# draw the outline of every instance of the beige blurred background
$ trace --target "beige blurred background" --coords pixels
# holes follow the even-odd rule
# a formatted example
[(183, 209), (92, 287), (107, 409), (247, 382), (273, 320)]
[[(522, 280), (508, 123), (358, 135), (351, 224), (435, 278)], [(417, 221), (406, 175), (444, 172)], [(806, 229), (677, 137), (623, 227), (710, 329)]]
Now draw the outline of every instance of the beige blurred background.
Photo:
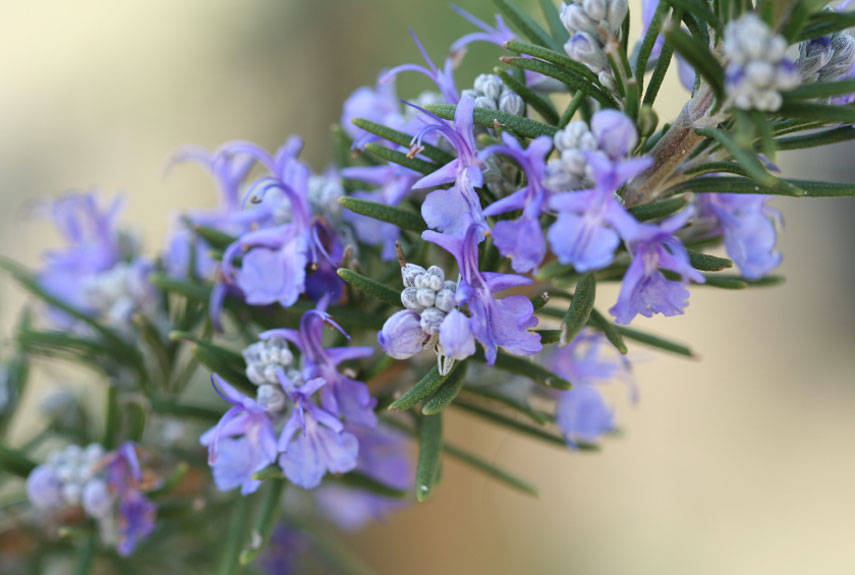
[[(635, 346), (641, 404), (618, 406), (623, 436), (605, 441), (600, 454), (578, 454), (541, 445), (455, 413), (448, 418), (447, 432), (456, 442), (486, 454), (490, 460), (532, 479), (542, 490), (538, 500), (515, 493), (449, 460), (441, 486), (428, 504), (413, 507), (351, 538), (359, 553), (382, 574), (671, 574), (752, 574), (855, 573), (855, 279), (852, 200), (777, 200), (787, 223), (780, 240), (788, 282), (779, 288), (738, 292), (696, 288), (686, 316), (639, 324), (689, 342), (702, 355), (700, 362), (658, 356)], [(163, 168), (170, 151), (187, 142), (214, 147), (227, 139), (245, 138), (273, 148), (292, 132), (307, 137), (307, 158), (319, 169), (329, 160), (328, 127), (338, 119), (341, 101), (357, 86), (371, 83), (381, 67), (419, 60), (405, 28), (411, 24), (438, 61), (453, 40), (471, 29), (441, 2), (297, 0), (108, 2), (36, 0), (25, 3), (4, 1), (0, 32), (0, 251), (31, 264), (54, 239), (46, 225), (26, 218), (31, 200), (77, 187), (127, 192), (127, 217), (146, 235), (149, 252), (161, 247), (171, 217), (184, 207), (214, 205), (216, 197), (202, 171), (186, 167), (164, 181)], [(844, 145), (779, 159), (789, 175), (850, 180), (855, 179), (854, 146)], [(492, 66), (497, 50), (476, 44), (457, 76), (461, 88)], [(0, 314), (7, 334), (21, 296), (2, 278)], [(672, 82), (658, 108), (664, 120), (674, 115), (684, 95)], [(486, 19), (493, 13), (489, 0), (458, 0), (467, 9)], [(413, 95), (428, 85), (408, 74), (399, 84), (401, 95)], [(615, 293), (601, 290), (601, 301), (614, 300)]]

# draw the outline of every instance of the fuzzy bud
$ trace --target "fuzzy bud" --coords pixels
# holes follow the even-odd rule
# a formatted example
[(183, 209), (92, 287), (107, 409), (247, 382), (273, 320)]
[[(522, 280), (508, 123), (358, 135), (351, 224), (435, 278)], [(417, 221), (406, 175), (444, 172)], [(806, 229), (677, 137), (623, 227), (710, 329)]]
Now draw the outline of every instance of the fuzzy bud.
[(378, 341), (383, 350), (390, 356), (396, 359), (406, 359), (420, 352), (427, 338), (421, 328), (419, 314), (410, 310), (403, 310), (396, 313), (387, 319), (378, 335)]
[(525, 102), (519, 95), (512, 91), (506, 90), (501, 95), (499, 99), (499, 111), (518, 116), (524, 115), (525, 109)]
[(259, 386), (257, 390), (256, 397), (257, 403), (263, 407), (269, 412), (280, 412), (286, 407), (287, 399), (280, 385), (276, 384), (265, 384)]
[(430, 335), (437, 335), (439, 332), (439, 328), (446, 315), (443, 311), (435, 307), (431, 307), (422, 312), (420, 322), (420, 326), (422, 331)]
[(407, 287), (401, 293), (401, 299), (402, 303), (406, 309), (418, 312), (424, 311), (425, 307), (419, 303), (417, 295), (419, 291), (416, 287)]
[(415, 282), (417, 278), (425, 273), (425, 269), (422, 267), (415, 264), (408, 263), (407, 265), (401, 268), (403, 283), (405, 287), (417, 287)]

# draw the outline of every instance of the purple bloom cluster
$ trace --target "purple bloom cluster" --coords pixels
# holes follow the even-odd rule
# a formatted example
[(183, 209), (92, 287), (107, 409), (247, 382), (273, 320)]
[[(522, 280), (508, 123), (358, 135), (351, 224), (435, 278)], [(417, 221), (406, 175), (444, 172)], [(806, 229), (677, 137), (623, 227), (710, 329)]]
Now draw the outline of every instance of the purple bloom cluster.
[(29, 501), (35, 508), (54, 514), (72, 508), (80, 508), (97, 523), (102, 539), (106, 545), (113, 546), (123, 556), (130, 555), (138, 544), (152, 532), (155, 526), (156, 506), (145, 494), (143, 488), (151, 488), (150, 479), (145, 478), (139, 460), (137, 447), (132, 443), (126, 443), (113, 452), (106, 453), (99, 444), (90, 444), (84, 448), (74, 445), (51, 453), (47, 462), (36, 467), (27, 478), (27, 492)]
[(609, 354), (610, 346), (602, 334), (585, 328), (568, 346), (559, 349), (548, 358), (547, 365), (552, 371), (573, 382), (573, 389), (553, 392), (556, 397), (555, 419), (557, 424), (569, 446), (576, 448), (580, 443), (595, 443), (602, 435), (615, 430), (614, 411), (606, 404), (599, 387), (616, 379), (622, 379), (632, 386), (628, 363), (625, 359)]
[[(375, 402), (364, 383), (355, 380), (341, 372), (338, 367), (342, 362), (370, 355), (374, 351), (367, 347), (339, 347), (327, 348), (322, 345), (323, 325), (329, 325), (347, 335), (323, 309), (325, 303), (321, 302), (320, 308), (305, 313), (298, 329), (275, 329), (260, 334), (260, 341), (245, 351), (248, 378), (258, 386), (256, 398), (245, 396), (214, 373), (212, 381), (217, 392), (232, 405), (217, 425), (200, 437), (201, 444), (209, 446), (209, 461), (212, 466), (216, 483), (222, 491), (240, 487), (243, 495), (254, 492), (261, 484), (252, 475), (276, 462), (290, 481), (306, 489), (317, 487), (326, 473), (345, 473), (357, 467), (359, 443), (356, 435), (345, 429), (345, 423), (349, 426), (375, 428), (377, 423), (373, 410)], [(302, 366), (298, 370), (288, 344), (299, 350)]]
[[(44, 211), (68, 244), (62, 249), (48, 251), (45, 256), (46, 262), (36, 277), (44, 290), (79, 311), (123, 333), (130, 332), (132, 315), (139, 313), (156, 320), (161, 316), (158, 293), (148, 279), (153, 268), (152, 263), (139, 254), (139, 248), (133, 238), (121, 232), (117, 225), (117, 218), (122, 206), (122, 200), (116, 197), (108, 206), (101, 206), (95, 193), (68, 193), (44, 207)], [(87, 330), (79, 321), (56, 309), (50, 309), (49, 314), (51, 321), (61, 328), (82, 332)]]

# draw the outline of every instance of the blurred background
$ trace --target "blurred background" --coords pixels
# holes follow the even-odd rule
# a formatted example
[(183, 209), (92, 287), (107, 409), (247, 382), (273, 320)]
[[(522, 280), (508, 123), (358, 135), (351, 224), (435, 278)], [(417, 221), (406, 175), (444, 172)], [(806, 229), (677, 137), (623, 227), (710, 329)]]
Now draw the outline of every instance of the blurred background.
[[(442, 484), (428, 504), (412, 507), (349, 538), (364, 560), (383, 574), (474, 573), (691, 574), (855, 573), (855, 447), (855, 236), (852, 232), (855, 200), (776, 200), (787, 222), (780, 239), (786, 285), (738, 292), (697, 288), (685, 317), (642, 321), (642, 326), (691, 343), (702, 361), (688, 361), (633, 348), (641, 397), (639, 405), (619, 404), (622, 437), (607, 439), (600, 454), (575, 453), (539, 444), (453, 412), (447, 421), (447, 435), (541, 486), (539, 500), (513, 492), (449, 460)], [(240, 137), (274, 149), (291, 132), (307, 138), (306, 158), (319, 170), (330, 160), (329, 126), (338, 121), (341, 103), (355, 87), (372, 83), (380, 69), (420, 59), (406, 31), (412, 25), (436, 61), (442, 60), (451, 42), (472, 28), (440, 2), (297, 0), (105, 2), (37, 0), (25, 3), (6, 2), (0, 25), (0, 239), (3, 253), (35, 266), (39, 252), (57, 241), (45, 223), (30, 217), (33, 201), (74, 187), (126, 193), (125, 221), (139, 227), (150, 253), (160, 248), (174, 216), (183, 208), (214, 205), (217, 197), (204, 172), (191, 166), (163, 178), (166, 159), (177, 147), (190, 142), (210, 147)], [(852, 181), (855, 176), (855, 146), (845, 144), (778, 158), (787, 175)], [(496, 47), (476, 43), (457, 74), (459, 88), (469, 87), (477, 73), (490, 71), (500, 53)], [(6, 338), (23, 297), (5, 277), (0, 282), (0, 317)], [(671, 78), (657, 107), (663, 122), (676, 115), (685, 95)], [(410, 98), (429, 86), (422, 78), (406, 73), (399, 82), (399, 94)], [(493, 20), (490, 0), (458, 0), (463, 7), (486, 20)], [(614, 300), (616, 292), (600, 291), (602, 301)]]

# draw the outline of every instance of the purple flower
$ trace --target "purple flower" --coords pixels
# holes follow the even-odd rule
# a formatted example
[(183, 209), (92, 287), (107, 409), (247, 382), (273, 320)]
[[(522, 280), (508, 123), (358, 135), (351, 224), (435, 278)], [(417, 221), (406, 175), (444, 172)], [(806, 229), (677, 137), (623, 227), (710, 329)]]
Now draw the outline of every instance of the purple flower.
[(242, 495), (246, 495), (257, 490), (260, 485), (260, 481), (253, 479), (252, 475), (268, 466), (276, 460), (277, 446), (273, 425), (264, 408), (254, 400), (240, 393), (232, 387), (216, 374), (212, 374), (212, 384), (219, 395), (232, 405), (215, 427), (204, 433), (199, 442), (209, 448), (209, 463), (213, 469), (214, 478), (218, 488), (222, 491), (232, 490), (240, 486)]
[(470, 319), (457, 309), (453, 309), (447, 315), (440, 325), (439, 332), (439, 341), (443, 355), (453, 360), (461, 360), (475, 353), (475, 337)]
[(401, 103), (397, 96), (394, 78), (390, 78), (382, 81), (378, 81), (375, 87), (363, 86), (355, 90), (344, 103), (340, 122), (343, 130), (353, 139), (353, 147), (358, 148), (363, 148), (365, 144), (378, 137), (365, 131), (353, 124), (353, 119), (361, 118), (402, 131), (406, 123), (401, 111)]
[(294, 408), (279, 438), (278, 447), (280, 453), (279, 464), (289, 481), (306, 489), (312, 489), (318, 486), (326, 473), (345, 473), (356, 468), (359, 447), (357, 438), (351, 433), (343, 431), (343, 426), (337, 417), (315, 404), (311, 396), (327, 383), (323, 378), (315, 378), (304, 383), (298, 387), (280, 370), (279, 377), (283, 388), (293, 404)]
[(453, 71), (454, 63), (451, 57), (447, 58), (442, 71), (437, 68), (412, 29), (410, 29), (410, 34), (428, 66), (427, 68), (413, 64), (406, 64), (395, 67), (381, 75), (378, 81), (380, 83), (389, 82), (399, 73), (405, 71), (412, 71), (420, 73), (431, 79), (437, 86), (443, 97), (448, 104), (457, 104), (460, 99), (460, 96), (456, 88), (453, 76)]
[[(704, 276), (691, 267), (686, 249), (674, 233), (683, 227), (693, 215), (693, 209), (689, 208), (657, 224), (637, 224), (627, 240), (632, 260), (624, 276), (617, 303), (610, 310), (619, 324), (629, 324), (637, 313), (649, 318), (658, 313), (668, 316), (681, 314), (688, 303), (689, 291), (685, 286), (690, 280), (699, 283), (705, 282)], [(667, 280), (659, 269), (669, 270), (681, 276), (681, 281)]]
[(501, 15), (495, 15), (496, 24), (494, 28), (471, 14), (455, 4), (451, 4), (451, 9), (481, 31), (467, 34), (460, 38), (452, 44), (450, 51), (453, 57), (458, 61), (464, 55), (467, 47), (470, 43), (479, 42), (487, 42), (500, 46), (509, 41), (516, 39), (516, 35), (507, 27)]
[(526, 296), (517, 295), (498, 300), (493, 296), (494, 292), (531, 283), (528, 277), (479, 271), (478, 249), (482, 228), (474, 225), (469, 227), (463, 238), (428, 230), (422, 233), (423, 239), (435, 243), (453, 255), (457, 261), (461, 278), (456, 293), (457, 305), (467, 304), (471, 318), (469, 322), (455, 322), (460, 326), (440, 338), (440, 346), (460, 349), (460, 341), (466, 341), (472, 335), (484, 346), (487, 363), (493, 365), (499, 346), (515, 355), (532, 355), (541, 352), (540, 335), (526, 331), (537, 324), (532, 304)]
[[(223, 271), (225, 280), (239, 287), (248, 303), (255, 305), (279, 304), (286, 307), (293, 305), (303, 292), (318, 299), (326, 295), (336, 298), (340, 296), (341, 282), (334, 273), (342, 252), (337, 236), (323, 217), (314, 217), (309, 198), (309, 186), (310, 170), (296, 158), (303, 144), (298, 138), (292, 138), (273, 156), (253, 144), (241, 142), (231, 144), (220, 153), (243, 154), (252, 157), (269, 171), (270, 175), (255, 182), (247, 200), (253, 203), (272, 202), (271, 209), (276, 225), (248, 232), (227, 248), (223, 258)], [(216, 296), (222, 296), (222, 291), (212, 294), (211, 314), (217, 318), (222, 303)], [(240, 269), (235, 265), (237, 255), (243, 255)], [(313, 274), (307, 274), (306, 266), (312, 266)]]
[(593, 171), (595, 184), (594, 189), (563, 193), (552, 196), (549, 206), (558, 211), (557, 221), (549, 228), (548, 236), (552, 249), (561, 263), (571, 264), (580, 272), (603, 268), (610, 264), (620, 240), (620, 235), (626, 235), (635, 227), (635, 220), (625, 209), (616, 195), (617, 190), (630, 179), (647, 168), (652, 161), (647, 157), (618, 161), (612, 161), (602, 153), (585, 151), (585, 155)]
[(429, 337), (421, 329), (419, 313), (411, 310), (400, 310), (387, 319), (378, 335), (378, 342), (386, 354), (396, 359), (406, 359), (419, 353)]
[(552, 371), (573, 382), (573, 389), (565, 391), (556, 392), (556, 422), (570, 447), (578, 447), (578, 443), (593, 443), (606, 433), (614, 430), (614, 413), (606, 404), (597, 388), (598, 384), (603, 384), (620, 377), (626, 380), (633, 390), (628, 374), (628, 364), (625, 359), (616, 354), (608, 355), (607, 351), (611, 350), (604, 335), (586, 328), (567, 346), (556, 351), (549, 359), (548, 366)]
[(782, 258), (781, 254), (775, 250), (777, 236), (775, 221), (780, 219), (780, 212), (767, 206), (769, 196), (745, 194), (700, 194), (696, 199), (700, 218), (711, 217), (717, 220), (719, 231), (724, 234), (725, 247), (729, 256), (738, 266), (743, 276), (749, 279), (761, 278), (779, 265)]
[(579, 443), (595, 443), (603, 434), (615, 430), (614, 413), (605, 403), (599, 391), (593, 385), (576, 385), (571, 389), (560, 393), (556, 405), (556, 423), (561, 430), (567, 444), (572, 447), (577, 447)]
[[(399, 433), (384, 427), (369, 429), (363, 427), (350, 430), (357, 436), (359, 443), (359, 456), (356, 470), (389, 487), (403, 491), (412, 488), (414, 476), (414, 467), (408, 451), (406, 438)], [(369, 522), (382, 519), (395, 510), (407, 505), (407, 500), (388, 497), (343, 486), (325, 485), (315, 493), (317, 501), (323, 512), (341, 529), (352, 531), (360, 528)]]
[(417, 144), (427, 135), (433, 132), (439, 132), (450, 143), (457, 153), (457, 158), (414, 183), (412, 189), (423, 189), (453, 183), (452, 188), (435, 190), (427, 195), (421, 207), (421, 213), (428, 226), (444, 233), (462, 237), (471, 225), (484, 223), (484, 217), (475, 188), (483, 186), (483, 178), (477, 153), (473, 129), (474, 99), (465, 94), (457, 107), (453, 125), (429, 112), (425, 111), (434, 121), (422, 129), (413, 140)]
[[(357, 191), (352, 194), (356, 198), (366, 199), (393, 206), (397, 206), (410, 190), (414, 182), (419, 178), (419, 174), (408, 169), (392, 164), (380, 166), (361, 166), (344, 168), (341, 173), (342, 177), (368, 183), (379, 187), (373, 191)], [(392, 224), (383, 222), (353, 212), (347, 211), (344, 217), (354, 227), (357, 237), (366, 244), (382, 246), (381, 257), (387, 261), (395, 259), (395, 244), (400, 236), (400, 228)]]
[(299, 330), (287, 329), (275, 329), (264, 332), (259, 336), (262, 340), (275, 337), (281, 337), (295, 344), (301, 351), (304, 366), (302, 376), (305, 381), (321, 377), (327, 384), (320, 389), (321, 403), (327, 411), (344, 418), (350, 423), (372, 427), (376, 425), (376, 416), (373, 411), (376, 401), (371, 395), (366, 385), (349, 377), (338, 371), (338, 367), (342, 362), (369, 356), (373, 353), (373, 348), (353, 346), (326, 348), (322, 345), (324, 324), (337, 330), (349, 340), (349, 336), (324, 310), (326, 302), (322, 300), (319, 304), (319, 309), (309, 310), (302, 316)]
[(29, 502), (34, 506), (39, 509), (47, 510), (58, 509), (65, 505), (62, 493), (62, 484), (53, 467), (45, 465), (39, 465), (32, 470), (28, 476), (26, 482), (26, 489)]
[(482, 150), (480, 157), (484, 159), (492, 154), (500, 154), (510, 157), (518, 163), (526, 175), (526, 186), (511, 195), (494, 202), (484, 210), (484, 215), (491, 216), (522, 209), (522, 215), (517, 220), (502, 220), (496, 223), (492, 231), (495, 244), (502, 255), (511, 258), (513, 270), (522, 273), (535, 270), (544, 258), (546, 247), (539, 221), (540, 216), (547, 202), (549, 193), (543, 184), (546, 168), (546, 157), (552, 149), (552, 141), (548, 136), (542, 136), (532, 141), (527, 149), (523, 148), (518, 141), (507, 132), (503, 134), (504, 145), (495, 145)]
[(154, 530), (156, 515), (156, 505), (139, 491), (134, 489), (123, 494), (119, 501), (118, 510), (118, 535), (117, 552), (123, 556), (129, 556), (141, 540), (148, 536)]

